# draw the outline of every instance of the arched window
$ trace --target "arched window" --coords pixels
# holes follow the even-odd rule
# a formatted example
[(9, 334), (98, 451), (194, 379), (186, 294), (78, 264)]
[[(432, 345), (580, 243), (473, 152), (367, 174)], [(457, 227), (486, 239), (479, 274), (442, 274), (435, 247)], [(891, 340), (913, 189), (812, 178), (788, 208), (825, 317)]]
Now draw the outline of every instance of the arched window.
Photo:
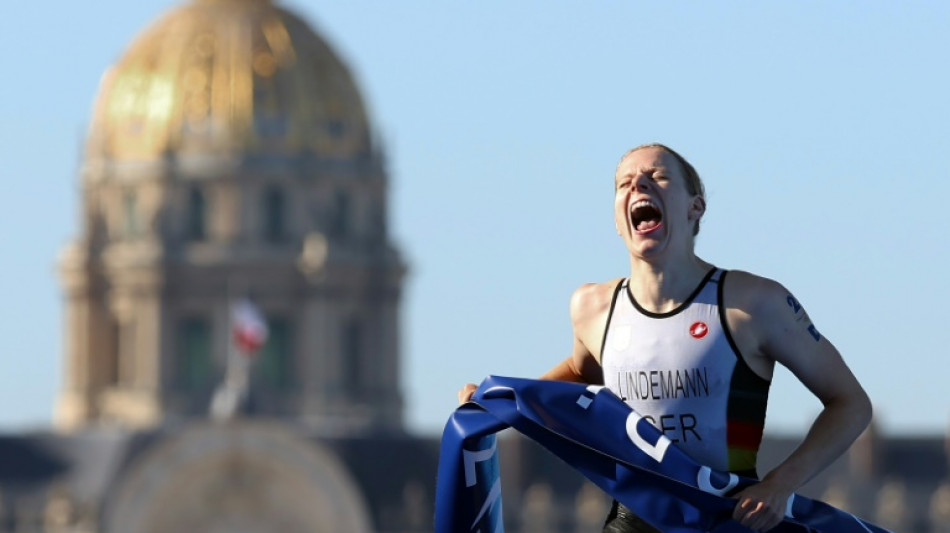
[(264, 231), (264, 237), (269, 242), (281, 242), (286, 236), (286, 199), (282, 190), (277, 187), (270, 187), (266, 191), (263, 197)]
[(199, 392), (208, 389), (213, 383), (213, 369), (211, 353), (211, 328), (209, 323), (206, 319), (197, 317), (189, 317), (180, 321), (178, 326), (175, 382), (179, 390), (191, 392)]
[(188, 198), (186, 236), (189, 241), (202, 241), (206, 239), (207, 235), (206, 229), (207, 213), (207, 209), (205, 195), (201, 189), (195, 187), (190, 190)]

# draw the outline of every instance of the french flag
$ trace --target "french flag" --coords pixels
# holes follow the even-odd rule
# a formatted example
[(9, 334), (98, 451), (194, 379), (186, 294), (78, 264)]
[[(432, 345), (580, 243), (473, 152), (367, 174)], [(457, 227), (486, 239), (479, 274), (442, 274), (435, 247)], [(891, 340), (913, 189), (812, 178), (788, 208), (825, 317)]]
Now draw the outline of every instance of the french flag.
[(234, 304), (232, 311), (232, 332), (235, 345), (242, 354), (250, 356), (254, 354), (266, 343), (268, 335), (268, 329), (265, 319), (257, 307), (246, 297)]

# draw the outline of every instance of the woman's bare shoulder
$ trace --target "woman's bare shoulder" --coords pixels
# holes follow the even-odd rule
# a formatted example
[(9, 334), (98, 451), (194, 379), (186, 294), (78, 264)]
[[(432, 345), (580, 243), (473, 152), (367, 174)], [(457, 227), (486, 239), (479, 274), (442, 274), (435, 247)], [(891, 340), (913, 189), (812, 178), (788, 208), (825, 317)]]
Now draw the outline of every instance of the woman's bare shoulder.
[(571, 313), (572, 321), (576, 324), (594, 319), (608, 311), (618, 286), (624, 278), (617, 278), (609, 281), (597, 283), (589, 283), (582, 285), (575, 290), (571, 298)]

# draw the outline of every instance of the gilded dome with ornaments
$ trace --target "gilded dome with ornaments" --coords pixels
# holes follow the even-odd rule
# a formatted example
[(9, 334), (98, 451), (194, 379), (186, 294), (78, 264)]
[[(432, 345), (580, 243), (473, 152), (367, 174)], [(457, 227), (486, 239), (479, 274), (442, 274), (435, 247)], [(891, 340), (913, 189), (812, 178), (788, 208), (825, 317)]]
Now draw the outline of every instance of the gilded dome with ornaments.
[(195, 0), (164, 15), (134, 41), (119, 61), (105, 73), (96, 102), (87, 147), (87, 158), (120, 161), (153, 161), (172, 154), (232, 157), (236, 155), (288, 156), (306, 154), (329, 158), (351, 158), (370, 151), (369, 125), (362, 100), (350, 73), (326, 42), (296, 16), (266, 0)]

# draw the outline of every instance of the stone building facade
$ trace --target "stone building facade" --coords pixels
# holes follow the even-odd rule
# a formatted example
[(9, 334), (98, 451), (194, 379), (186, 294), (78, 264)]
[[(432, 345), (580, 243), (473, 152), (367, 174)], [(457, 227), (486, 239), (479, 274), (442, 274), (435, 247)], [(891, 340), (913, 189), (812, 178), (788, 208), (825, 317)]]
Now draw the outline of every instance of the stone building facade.
[(230, 344), (229, 311), (236, 299), (250, 296), (265, 315), (270, 332), (254, 383), (257, 413), (298, 419), (303, 423), (348, 433), (402, 428), (402, 398), (399, 390), (398, 315), (404, 265), (387, 232), (387, 179), (381, 150), (375, 145), (360, 95), (349, 73), (327, 44), (294, 15), (264, 0), (199, 0), (170, 12), (142, 34), (104, 76), (95, 108), (80, 177), (82, 228), (60, 257), (59, 268), (66, 296), (66, 382), (56, 413), (57, 426), (67, 429), (108, 422), (127, 428), (144, 428), (205, 412), (219, 369), (226, 365)]
[[(79, 174), (81, 226), (58, 260), (65, 309), (64, 380), (56, 408), (54, 431), (0, 439), (0, 531), (144, 532), (149, 531), (422, 531), (420, 507), (431, 501), (437, 451), (404, 431), (399, 348), (399, 304), (406, 267), (388, 232), (388, 178), (383, 155), (353, 77), (331, 47), (300, 18), (268, 0), (193, 0), (166, 13), (140, 34), (100, 82)], [(209, 407), (230, 368), (247, 363), (233, 342), (235, 304), (250, 300), (266, 324), (267, 342), (254, 354), (239, 413), (224, 420), (209, 420)]]

